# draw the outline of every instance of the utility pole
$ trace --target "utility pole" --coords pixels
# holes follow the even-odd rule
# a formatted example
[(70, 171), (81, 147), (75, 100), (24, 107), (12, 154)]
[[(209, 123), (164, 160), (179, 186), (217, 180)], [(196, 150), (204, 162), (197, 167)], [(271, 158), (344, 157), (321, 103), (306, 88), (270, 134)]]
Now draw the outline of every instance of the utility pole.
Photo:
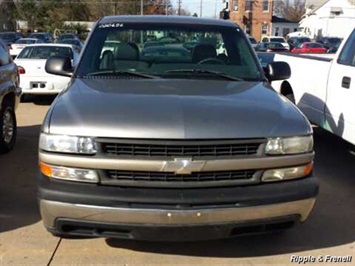
[(178, 0), (178, 13), (179, 17), (181, 14), (181, 10), (182, 0)]
[(142, 16), (144, 14), (143, 7), (144, 9), (143, 0), (141, 0), (141, 7), (140, 8), (141, 14)]
[(168, 0), (165, 0), (165, 12), (166, 14), (164, 15), (168, 15)]
[(202, 0), (200, 0), (200, 19), (202, 16)]

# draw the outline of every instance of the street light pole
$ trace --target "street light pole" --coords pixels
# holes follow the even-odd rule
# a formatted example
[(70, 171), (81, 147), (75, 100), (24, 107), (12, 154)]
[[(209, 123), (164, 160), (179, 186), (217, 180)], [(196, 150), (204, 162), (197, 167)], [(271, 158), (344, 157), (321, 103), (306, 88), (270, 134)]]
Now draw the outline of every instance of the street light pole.
[(202, 0), (200, 0), (200, 19), (202, 16)]
[(144, 5), (143, 4), (143, 0), (141, 0), (141, 8), (140, 6), (141, 15), (145, 14), (144, 13), (143, 11)]

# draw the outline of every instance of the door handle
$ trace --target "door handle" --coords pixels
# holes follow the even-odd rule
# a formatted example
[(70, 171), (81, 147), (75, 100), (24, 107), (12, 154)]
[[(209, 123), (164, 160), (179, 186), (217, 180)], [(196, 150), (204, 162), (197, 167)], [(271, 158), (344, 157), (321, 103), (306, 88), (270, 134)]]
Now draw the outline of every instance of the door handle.
[(343, 77), (342, 82), (342, 84), (341, 84), (343, 88), (349, 89), (350, 88), (351, 78), (349, 77)]

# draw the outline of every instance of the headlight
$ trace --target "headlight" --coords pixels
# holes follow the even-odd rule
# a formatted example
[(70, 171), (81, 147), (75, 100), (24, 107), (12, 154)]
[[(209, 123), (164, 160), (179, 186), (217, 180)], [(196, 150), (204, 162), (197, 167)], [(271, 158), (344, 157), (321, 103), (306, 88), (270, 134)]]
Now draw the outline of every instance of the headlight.
[(310, 152), (313, 150), (313, 138), (312, 134), (307, 136), (294, 137), (278, 138), (269, 138), (265, 148), (265, 153), (269, 155), (293, 154), (305, 153)]
[(39, 148), (46, 151), (55, 152), (67, 153), (88, 154), (94, 154), (97, 152), (96, 143), (92, 138), (88, 137), (69, 136), (63, 135), (54, 135), (42, 133), (40, 136), (39, 144)]

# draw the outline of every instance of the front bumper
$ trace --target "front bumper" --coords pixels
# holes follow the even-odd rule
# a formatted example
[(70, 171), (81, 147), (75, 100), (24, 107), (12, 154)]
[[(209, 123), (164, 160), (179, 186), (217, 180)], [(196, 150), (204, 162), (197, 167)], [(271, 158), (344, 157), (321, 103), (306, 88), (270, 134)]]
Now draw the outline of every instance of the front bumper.
[[(42, 176), (39, 189), (39, 202), (41, 214), (45, 227), (50, 231), (57, 234), (98, 236), (154, 240), (161, 239), (161, 232), (176, 232), (176, 237), (162, 240), (188, 240), (226, 238), (235, 236), (240, 228), (246, 228), (248, 233), (258, 233), (264, 231), (260, 228), (273, 230), (278, 229), (278, 225), (288, 224), (299, 221), (304, 222), (312, 210), (318, 190), (318, 182), (316, 178), (310, 177), (293, 181), (247, 186), (195, 189), (163, 189), (141, 188), (128, 188), (104, 186), (57, 181), (50, 182), (46, 177)], [(197, 236), (194, 232), (201, 232)], [(155, 232), (150, 234), (146, 232)], [(183, 239), (179, 237), (184, 235)]]

